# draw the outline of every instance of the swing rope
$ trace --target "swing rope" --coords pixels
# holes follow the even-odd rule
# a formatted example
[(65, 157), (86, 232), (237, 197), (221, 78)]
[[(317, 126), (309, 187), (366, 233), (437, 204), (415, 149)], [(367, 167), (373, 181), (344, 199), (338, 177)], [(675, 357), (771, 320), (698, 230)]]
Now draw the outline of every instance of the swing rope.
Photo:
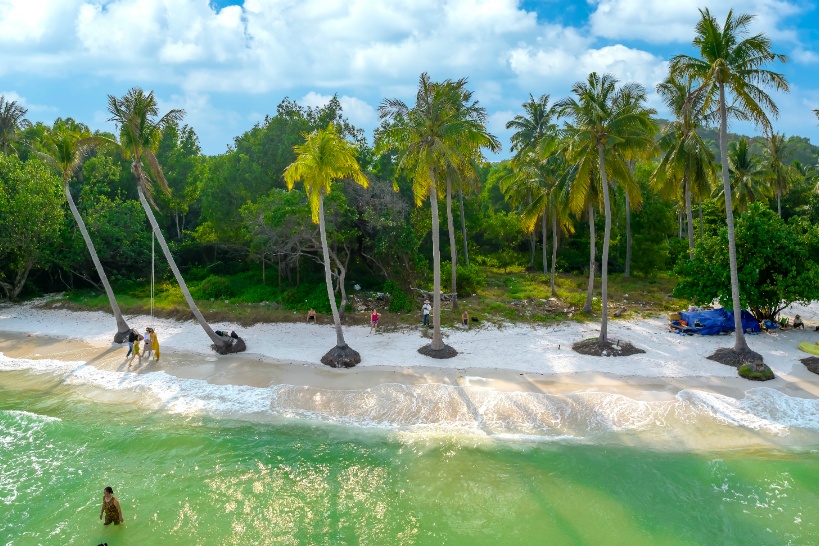
[(154, 304), (155, 282), (155, 235), (152, 229), (152, 252), (151, 273), (151, 277), (150, 294), (151, 300), (150, 304), (151, 312), (151, 328), (155, 327), (154, 326)]

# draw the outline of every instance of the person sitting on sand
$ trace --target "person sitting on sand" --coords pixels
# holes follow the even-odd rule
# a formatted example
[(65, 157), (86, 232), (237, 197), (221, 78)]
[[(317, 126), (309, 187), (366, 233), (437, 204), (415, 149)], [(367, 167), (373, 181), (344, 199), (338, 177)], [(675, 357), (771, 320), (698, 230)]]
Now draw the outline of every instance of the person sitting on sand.
[(316, 321), (316, 313), (314, 309), (310, 308), (309, 312), (308, 310), (307, 321), (305, 321), (309, 324), (312, 321), (315, 325)]
[(796, 314), (794, 319), (792, 327), (793, 329), (797, 329), (800, 328), (804, 330), (804, 324), (802, 320), (801, 319), (800, 315)]
[(114, 497), (112, 487), (108, 486), (104, 488), (104, 492), (101, 512), (99, 518), (102, 521), (104, 513), (105, 517), (104, 525), (109, 525), (112, 523), (118, 525), (124, 521), (119, 501)]
[(378, 313), (376, 309), (373, 309), (371, 316), (371, 327), (369, 333), (371, 333), (375, 331), (377, 334), (378, 323), (379, 319), (381, 315), (382, 314)]
[(131, 354), (130, 360), (128, 362), (128, 368), (131, 368), (132, 362), (135, 357), (139, 357), (138, 366), (141, 366), (142, 357), (140, 353), (140, 343), (144, 338), (134, 330), (135, 338), (133, 344), (133, 351)]
[(469, 322), (469, 318), (468, 314), (466, 310), (464, 310), (461, 317), (463, 325), (468, 327)]

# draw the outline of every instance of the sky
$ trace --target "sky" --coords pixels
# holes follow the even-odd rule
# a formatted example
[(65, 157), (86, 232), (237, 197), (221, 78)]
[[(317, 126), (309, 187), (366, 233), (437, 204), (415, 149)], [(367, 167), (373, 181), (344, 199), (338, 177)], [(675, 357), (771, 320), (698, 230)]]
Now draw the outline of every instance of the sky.
[[(236, 137), (265, 119), (286, 96), (306, 106), (319, 106), (337, 94), (350, 121), (371, 137), (378, 120), (377, 107), (387, 97), (412, 103), (421, 72), (428, 72), (433, 80), (465, 77), (489, 115), (489, 128), (505, 146), (495, 160), (508, 156), (509, 134), (504, 125), (518, 113), (529, 95), (549, 94), (553, 102), (569, 95), (572, 84), (595, 71), (644, 85), (660, 117), (668, 117), (653, 87), (665, 78), (669, 59), (678, 53), (697, 55), (691, 43), (703, 0), (217, 0), (0, 0), (0, 94), (28, 108), (28, 120), (50, 124), (58, 117), (72, 117), (96, 129), (115, 131), (106, 110), (108, 95), (122, 96), (134, 85), (155, 92), (162, 110), (182, 107), (206, 154), (223, 154)], [(788, 77), (790, 93), (773, 93), (781, 113), (773, 128), (786, 134), (804, 136), (819, 145), (819, 123), (811, 111), (819, 107), (819, 8), (811, 0), (744, 0), (736, 3), (736, 10), (757, 15), (751, 30), (769, 35), (775, 52), (789, 56), (789, 63), (770, 66)], [(731, 2), (713, 1), (706, 5), (721, 21), (733, 6)], [(748, 134), (759, 132), (752, 125), (736, 124), (730, 129)]]

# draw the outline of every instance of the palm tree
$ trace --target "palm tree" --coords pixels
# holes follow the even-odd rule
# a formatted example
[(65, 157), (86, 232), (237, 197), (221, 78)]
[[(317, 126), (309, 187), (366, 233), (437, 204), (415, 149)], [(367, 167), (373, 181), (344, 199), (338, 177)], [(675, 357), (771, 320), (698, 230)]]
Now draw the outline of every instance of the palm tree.
[(8, 154), (10, 150), (16, 154), (17, 151), (13, 144), (19, 139), (19, 132), (32, 124), (25, 117), (28, 111), (26, 108), (14, 101), (7, 100), (4, 95), (0, 95), (0, 148), (4, 154)]
[(415, 106), (411, 108), (399, 99), (385, 99), (379, 107), (380, 119), (390, 122), (379, 132), (376, 149), (378, 153), (395, 149), (398, 153), (398, 166), (396, 176), (402, 172), (408, 173), (413, 181), (413, 189), (416, 205), (420, 205), (428, 196), (430, 201), (432, 225), (433, 261), (433, 336), (430, 344), (419, 349), (422, 353), (439, 357), (450, 357), (458, 353), (443, 343), (440, 326), (440, 255), (438, 201), (439, 193), (438, 182), (451, 165), (462, 170), (475, 156), (475, 150), (494, 146), (494, 138), (486, 132), (484, 120), (478, 111), (463, 107), (462, 94), (466, 80), (446, 80), (440, 83), (432, 83), (428, 74), (424, 73), (420, 77)]
[(774, 116), (778, 115), (778, 108), (762, 87), (771, 87), (777, 90), (788, 91), (788, 84), (784, 75), (761, 68), (774, 61), (786, 62), (788, 57), (772, 52), (770, 39), (763, 34), (749, 36), (749, 26), (755, 17), (744, 13), (737, 16), (730, 10), (722, 27), (707, 8), (700, 11), (701, 19), (696, 26), (696, 35), (692, 45), (699, 49), (700, 58), (677, 54), (670, 62), (670, 73), (676, 76), (691, 78), (701, 82), (700, 90), (705, 96), (702, 109), (707, 112), (711, 110), (713, 102), (717, 100), (720, 124), (719, 138), (724, 196), (725, 194), (732, 299), (735, 325), (735, 352), (743, 353), (749, 351), (742, 327), (734, 226), (728, 158), (727, 125), (729, 112), (726, 97), (728, 93), (732, 94), (736, 113), (766, 128), (771, 127), (765, 110), (770, 111)]
[(636, 204), (641, 200), (640, 194), (624, 156), (632, 155), (638, 150), (652, 147), (656, 126), (650, 117), (656, 112), (646, 107), (646, 91), (640, 84), (630, 83), (617, 88), (617, 80), (611, 75), (600, 76), (593, 71), (585, 82), (577, 82), (571, 90), (575, 96), (561, 100), (555, 105), (561, 117), (567, 117), (572, 121), (566, 124), (569, 145), (567, 156), (576, 169), (571, 201), (575, 208), (587, 204), (590, 185), (596, 178), (593, 174), (596, 168), (599, 177), (605, 220), (601, 271), (602, 291), (602, 311), (600, 343), (607, 343), (607, 282), (608, 258), (611, 229), (611, 210), (608, 173), (620, 183)]
[(710, 194), (710, 182), (715, 174), (715, 168), (713, 156), (696, 130), (704, 125), (705, 117), (702, 110), (702, 104), (705, 98), (702, 92), (695, 92), (695, 83), (690, 77), (684, 80), (672, 75), (655, 87), (665, 104), (674, 115), (675, 119), (663, 128), (658, 144), (663, 154), (660, 162), (652, 174), (651, 181), (661, 194), (667, 197), (677, 197), (681, 188), (687, 220), (688, 230), (689, 254), (693, 260), (694, 237), (693, 228), (692, 193), (702, 197)]
[(361, 171), (356, 158), (357, 148), (339, 134), (334, 123), (330, 123), (326, 129), (321, 129), (308, 135), (304, 133), (305, 143), (294, 146), (296, 160), (285, 169), (284, 177), (288, 190), (292, 190), (297, 181), (303, 181), (311, 209), (313, 222), (319, 224), (323, 255), (326, 285), (334, 321), (337, 340), (336, 346), (321, 358), (323, 364), (333, 367), (351, 367), (361, 361), (360, 354), (348, 346), (344, 338), (338, 309), (334, 294), (326, 232), (324, 210), (324, 199), (330, 193), (333, 181), (349, 178), (364, 187), (368, 187), (368, 180)]
[(119, 126), (120, 144), (126, 156), (132, 158), (131, 171), (136, 180), (138, 196), (154, 233), (187, 302), (192, 312), (206, 333), (213, 342), (213, 348), (222, 354), (244, 349), (244, 343), (232, 345), (213, 331), (197, 307), (173, 258), (150, 206), (155, 206), (153, 199), (153, 183), (145, 169), (146, 167), (162, 190), (169, 193), (168, 186), (154, 152), (158, 145), (162, 130), (168, 124), (181, 121), (185, 113), (182, 109), (172, 109), (159, 118), (159, 109), (153, 91), (147, 94), (139, 87), (131, 88), (121, 99), (108, 94), (108, 110), (112, 117), (108, 119)]
[(786, 157), (789, 151), (788, 146), (784, 134), (771, 133), (766, 136), (766, 146), (763, 158), (764, 164), (764, 175), (771, 187), (777, 199), (777, 212), (781, 218), (781, 198), (783, 194), (787, 192), (790, 186), (799, 179), (799, 173), (792, 165), (787, 162)]
[[(505, 125), (507, 129), (516, 129), (511, 138), (511, 146), (510, 151), (515, 152), (512, 162), (513, 169), (517, 169), (523, 173), (525, 178), (536, 183), (528, 206), (530, 210), (524, 219), (524, 227), (527, 233), (532, 233), (538, 216), (532, 217), (532, 211), (540, 211), (543, 246), (543, 261), (544, 275), (548, 274), (547, 245), (547, 233), (549, 201), (548, 196), (554, 184), (554, 171), (549, 169), (542, 171), (538, 163), (546, 161), (555, 155), (557, 142), (557, 126), (553, 123), (554, 107), (549, 106), (550, 95), (543, 95), (536, 100), (531, 94), (529, 100), (522, 104), (526, 115), (517, 115)], [(555, 163), (553, 160), (549, 166), (554, 167)]]
[(70, 181), (83, 162), (89, 150), (95, 146), (115, 143), (103, 137), (93, 137), (87, 126), (80, 124), (70, 119), (58, 121), (44, 139), (45, 157), (59, 169), (62, 175), (65, 195), (70, 209), (79, 228), (110, 303), (117, 325), (117, 332), (114, 338), (114, 343), (123, 343), (127, 338), (130, 328), (123, 317), (110, 284), (98, 256), (85, 224), (74, 202), (70, 189)]
[[(759, 157), (750, 152), (748, 140), (744, 137), (736, 142), (732, 142), (729, 146), (728, 155), (729, 169), (731, 176), (732, 195), (733, 207), (740, 213), (747, 211), (751, 203), (767, 199), (770, 195), (770, 188), (764, 184), (764, 171)], [(724, 190), (719, 186), (714, 193), (714, 198), (724, 198)]]
[[(486, 110), (479, 106), (478, 101), (472, 101), (473, 92), (466, 89), (467, 79), (461, 79), (449, 83), (452, 92), (457, 98), (454, 105), (457, 110), (456, 117), (473, 120), (482, 135), (464, 135), (469, 138), (458, 139), (458, 146), (463, 147), (460, 151), (461, 160), (456, 162), (447, 162), (446, 167), (446, 206), (451, 262), (451, 293), (453, 310), (458, 309), (457, 294), (457, 249), (455, 241), (455, 233), (452, 209), (452, 200), (453, 180), (458, 180), (459, 190), (466, 179), (477, 178), (476, 164), (483, 159), (480, 148), (485, 145), (495, 152), (501, 148), (498, 140), (485, 129), (487, 118)], [(463, 209), (461, 205), (461, 214), (463, 222)], [(464, 245), (467, 238), (464, 234)]]

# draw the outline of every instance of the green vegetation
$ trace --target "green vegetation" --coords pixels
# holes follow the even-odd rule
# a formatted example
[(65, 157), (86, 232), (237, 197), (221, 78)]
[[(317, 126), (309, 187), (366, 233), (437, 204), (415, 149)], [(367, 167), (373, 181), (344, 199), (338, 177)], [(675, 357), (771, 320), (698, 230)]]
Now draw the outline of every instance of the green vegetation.
[[(675, 119), (656, 120), (641, 86), (594, 73), (572, 87), (570, 98), (529, 97), (521, 114), (510, 119), (512, 159), (489, 164), (482, 153), (502, 146), (488, 131), (486, 112), (463, 79), (435, 82), (423, 73), (413, 105), (386, 98), (379, 109), (382, 123), (370, 140), (346, 119), (338, 98), (319, 108), (307, 108), (287, 99), (219, 156), (203, 156), (194, 130), (177, 109), (160, 115), (154, 95), (136, 88), (107, 104), (117, 133), (92, 132), (74, 119), (58, 119), (51, 125), (28, 123), (25, 108), (0, 96), (0, 295), (10, 300), (63, 290), (67, 296), (51, 304), (145, 313), (150, 309), (151, 263), (155, 258), (157, 314), (196, 319), (212, 333), (198, 306), (212, 320), (232, 319), (241, 322), (300, 320), (309, 307), (334, 316), (342, 347), (341, 323), (366, 321), (367, 307), (378, 307), (387, 327), (417, 323), (421, 299), (431, 293), (435, 309), (431, 348), (442, 351), (441, 329), (460, 322), (459, 305), (483, 323), (604, 319), (599, 340), (605, 341), (607, 318), (672, 309), (717, 298), (752, 310), (759, 318), (773, 318), (786, 304), (819, 298), (817, 148), (801, 137), (777, 134), (772, 128), (777, 109), (766, 89), (787, 90), (787, 81), (766, 67), (780, 59), (764, 35), (748, 36), (749, 16), (730, 14), (722, 25), (705, 9), (693, 34), (699, 57), (674, 56), (668, 78), (656, 88)], [(765, 134), (754, 138), (726, 133), (728, 117), (757, 120)], [(323, 160), (331, 150), (343, 150), (344, 160)], [(303, 180), (307, 191), (288, 191)], [(152, 257), (152, 232), (158, 236)]]

